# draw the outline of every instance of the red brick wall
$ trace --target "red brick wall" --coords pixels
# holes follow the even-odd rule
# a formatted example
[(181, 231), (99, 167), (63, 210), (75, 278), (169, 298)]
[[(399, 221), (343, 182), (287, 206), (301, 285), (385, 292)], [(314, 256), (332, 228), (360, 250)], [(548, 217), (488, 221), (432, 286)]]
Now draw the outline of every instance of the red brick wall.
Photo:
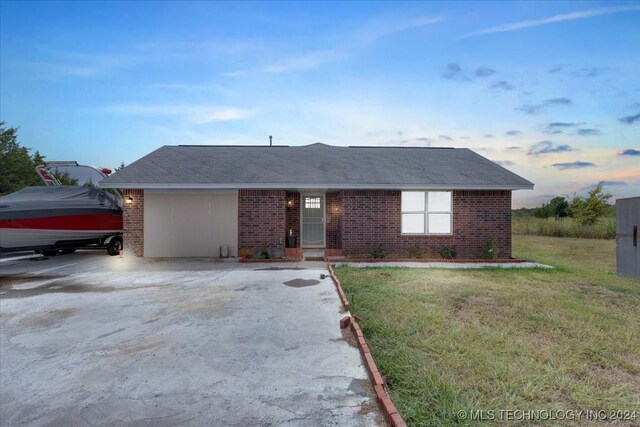
[(341, 233), (342, 217), (342, 211), (339, 193), (326, 193), (326, 248), (338, 249), (342, 249), (342, 237)]
[[(296, 192), (287, 192), (286, 195), (287, 200), (286, 217), (286, 230), (287, 236), (290, 229), (293, 229), (293, 234), (298, 236), (297, 247), (301, 246), (300, 245), (300, 193)], [(291, 203), (291, 206), (288, 204)]]
[(511, 258), (511, 191), (454, 191), (454, 227), (455, 243), (458, 253), (468, 258), (484, 258), (483, 248), (488, 238), (494, 238), (500, 250), (500, 258)]
[(507, 258), (511, 256), (511, 191), (453, 191), (453, 234), (448, 236), (408, 235), (401, 235), (401, 190), (342, 190), (340, 194), (342, 213), (342, 248), (345, 253), (363, 253), (370, 252), (378, 245), (390, 253), (406, 257), (408, 248), (419, 247), (433, 253), (445, 246), (455, 246), (458, 258), (484, 258), (483, 248), (488, 238), (494, 237), (500, 250), (500, 258)]
[[(123, 225), (124, 229), (123, 236), (124, 250), (137, 256), (144, 256), (144, 190), (140, 189), (126, 189), (122, 191), (123, 197)], [(132, 203), (126, 203), (128, 196), (133, 199)]]
[(284, 253), (287, 219), (286, 207), (287, 203), (286, 191), (282, 190), (239, 190), (238, 203), (238, 250), (248, 249), (257, 252), (265, 248), (273, 255), (275, 250), (282, 254)]
[[(371, 252), (379, 243), (388, 252), (406, 256), (407, 249), (418, 246), (434, 253), (444, 246), (455, 246), (458, 258), (480, 258), (484, 257), (483, 248), (488, 238), (494, 237), (503, 258), (511, 257), (511, 191), (453, 191), (453, 236), (401, 236), (400, 190), (344, 190), (338, 193), (327, 193), (327, 248), (343, 249), (345, 253)], [(276, 249), (283, 251), (285, 238), (290, 227), (300, 236), (299, 209), (300, 198), (298, 193), (287, 193), (283, 190), (240, 190), (238, 200), (238, 248), (256, 252), (265, 247), (272, 253)], [(144, 256), (144, 189), (123, 190), (123, 198), (133, 197), (133, 204), (123, 203), (124, 240), (125, 250), (139, 256)], [(287, 200), (292, 200), (294, 206), (287, 208)]]

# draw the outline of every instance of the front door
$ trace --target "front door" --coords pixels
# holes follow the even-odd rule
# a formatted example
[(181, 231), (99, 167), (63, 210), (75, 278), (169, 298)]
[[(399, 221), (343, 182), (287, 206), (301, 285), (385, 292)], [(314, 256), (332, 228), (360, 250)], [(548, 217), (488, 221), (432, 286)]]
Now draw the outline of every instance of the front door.
[(313, 195), (301, 195), (301, 246), (304, 248), (325, 248), (325, 195)]

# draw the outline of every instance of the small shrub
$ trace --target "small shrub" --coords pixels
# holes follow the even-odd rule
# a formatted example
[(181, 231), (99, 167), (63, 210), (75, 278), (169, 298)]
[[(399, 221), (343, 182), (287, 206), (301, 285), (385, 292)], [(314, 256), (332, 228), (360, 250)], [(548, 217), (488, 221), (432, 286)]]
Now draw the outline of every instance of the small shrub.
[(263, 247), (260, 252), (256, 253), (252, 258), (255, 259), (269, 259), (270, 257), (269, 253), (266, 247)]
[(382, 259), (386, 257), (387, 256), (387, 252), (382, 248), (382, 245), (378, 245), (372, 250), (371, 254), (371, 258), (376, 259)]
[(486, 258), (491, 259), (495, 259), (499, 258), (500, 252), (500, 251), (494, 238), (489, 238), (486, 242), (484, 248), (484, 253)]
[(418, 246), (416, 246), (408, 249), (408, 257), (411, 258), (417, 259), (421, 258), (425, 258), (427, 254), (426, 250)]
[(441, 257), (445, 259), (452, 259), (456, 258), (457, 254), (456, 250), (454, 246), (446, 246), (439, 249), (438, 252)]

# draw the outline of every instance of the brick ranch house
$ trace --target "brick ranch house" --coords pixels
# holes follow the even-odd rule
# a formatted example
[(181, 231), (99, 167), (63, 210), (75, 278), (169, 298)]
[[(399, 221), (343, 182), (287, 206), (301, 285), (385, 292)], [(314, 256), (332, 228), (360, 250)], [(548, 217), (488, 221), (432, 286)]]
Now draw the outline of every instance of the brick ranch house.
[[(476, 259), (484, 257), (484, 247), (488, 239), (494, 238), (504, 259), (511, 256), (511, 191), (534, 188), (532, 183), (468, 149), (447, 148), (361, 147), (339, 147), (317, 143), (305, 146), (163, 146), (100, 182), (100, 187), (121, 189), (124, 197), (124, 240), (126, 250), (138, 256), (153, 257), (219, 257), (221, 245), (227, 245), (231, 256), (258, 252), (266, 248), (272, 256), (282, 256), (288, 240), (297, 247), (316, 250), (335, 249), (347, 254), (369, 253), (379, 246), (390, 254), (407, 257), (408, 250), (417, 248), (434, 253), (445, 247), (455, 247), (458, 258)], [(299, 238), (286, 239), (291, 233)]]

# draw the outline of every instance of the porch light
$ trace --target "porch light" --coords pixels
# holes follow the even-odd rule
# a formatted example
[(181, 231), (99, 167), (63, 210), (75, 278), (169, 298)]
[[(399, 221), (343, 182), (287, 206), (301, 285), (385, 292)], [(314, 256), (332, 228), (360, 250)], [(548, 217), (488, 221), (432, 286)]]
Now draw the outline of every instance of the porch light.
[(290, 198), (287, 202), (287, 206), (290, 207), (294, 206), (293, 205), (293, 200), (291, 199)]
[(133, 198), (131, 196), (127, 196), (125, 199), (125, 203), (129, 205), (133, 203)]

